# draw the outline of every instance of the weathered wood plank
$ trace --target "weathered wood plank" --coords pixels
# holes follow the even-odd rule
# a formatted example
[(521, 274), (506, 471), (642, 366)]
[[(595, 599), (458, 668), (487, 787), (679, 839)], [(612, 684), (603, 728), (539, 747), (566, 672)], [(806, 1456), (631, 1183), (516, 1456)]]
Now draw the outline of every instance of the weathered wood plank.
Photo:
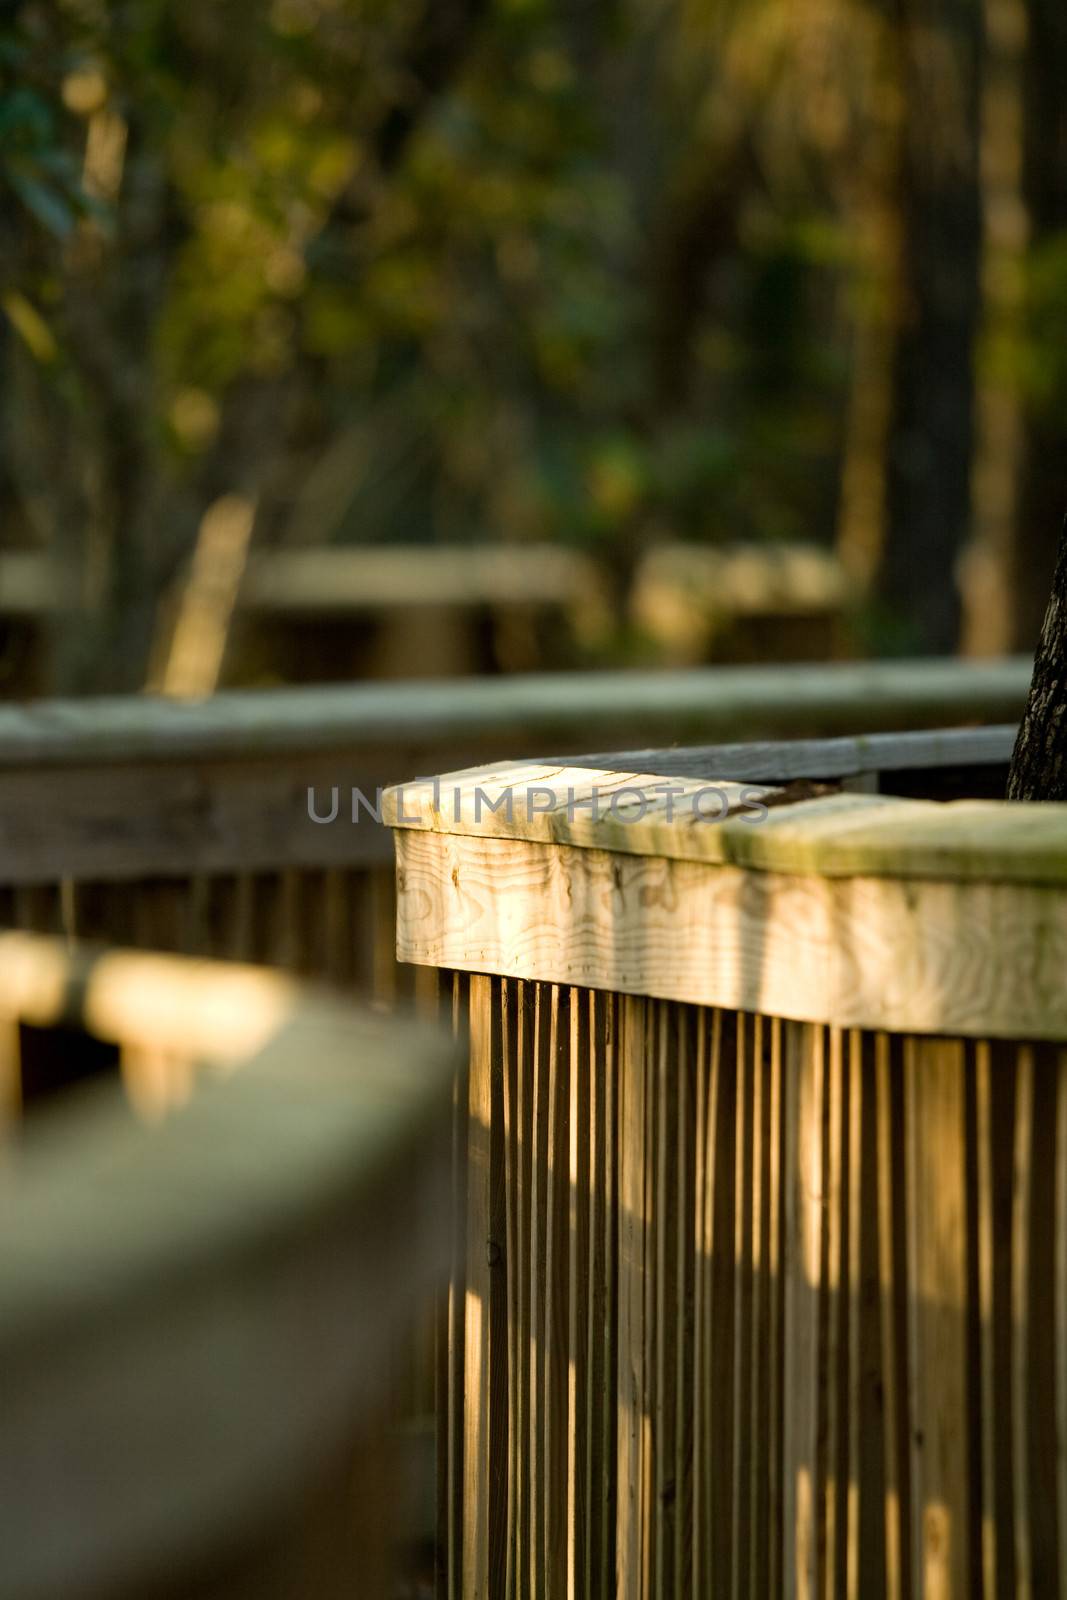
[(99, 761), (194, 760), (207, 756), (392, 747), (415, 744), (438, 750), (476, 735), (497, 748), (551, 748), (562, 734), (587, 746), (591, 733), (617, 733), (632, 744), (647, 734), (663, 744), (720, 737), (765, 738), (771, 731), (867, 732), (877, 728), (1018, 720), (1025, 701), (1033, 664), (1026, 658), (982, 663), (940, 659), (712, 668), (660, 673), (617, 672), (518, 676), (459, 683), (429, 682), (226, 692), (200, 702), (175, 702), (145, 695), (0, 707), (0, 766), (69, 765)]
[(401, 960), (591, 987), (854, 1027), (1014, 1038), (1067, 1036), (1067, 993), (1061, 979), (1067, 959), (1067, 902), (1052, 886), (876, 879), (828, 880), (497, 839), (476, 839), (412, 831), (398, 832), (398, 952)]
[(569, 766), (608, 770), (627, 769), (664, 777), (709, 778), (715, 776), (740, 782), (783, 784), (799, 779), (826, 780), (872, 775), (886, 777), (884, 787), (892, 792), (892, 773), (920, 769), (935, 770), (946, 767), (1003, 766), (1009, 761), (1017, 730), (1015, 723), (981, 727), (882, 733), (814, 739), (755, 740), (741, 743), (572, 754), (566, 759)]
[(280, 548), (252, 553), (243, 579), (240, 597), (241, 610), (291, 616), (351, 615), (383, 608), (572, 605), (582, 590), (597, 586), (597, 568), (579, 553), (556, 544), (511, 544), (476, 546), (328, 546)]
[(943, 803), (893, 798), (853, 791), (807, 797), (755, 783), (738, 783), (723, 777), (661, 779), (651, 772), (524, 764), (454, 773), (387, 791), (382, 804), (385, 820), (399, 831), (428, 831), (457, 836), (518, 840), (825, 877), (866, 877), (1061, 884), (1067, 881), (1067, 803), (1022, 807), (1018, 803), (966, 800)]

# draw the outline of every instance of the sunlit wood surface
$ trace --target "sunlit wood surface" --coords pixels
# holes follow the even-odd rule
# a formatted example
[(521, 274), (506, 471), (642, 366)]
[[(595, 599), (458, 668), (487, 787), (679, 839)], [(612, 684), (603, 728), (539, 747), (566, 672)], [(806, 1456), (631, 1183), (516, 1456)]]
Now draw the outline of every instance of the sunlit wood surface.
[[(467, 1259), (454, 1276), (452, 1299), (466, 1304), (465, 1382), (452, 1384), (442, 1420), (463, 1467), (443, 1484), (446, 1510), (463, 1484), (447, 1566), (450, 1595), (1005, 1596), (1067, 1593), (1067, 1469), (1061, 1443), (1067, 1408), (1067, 914), (1067, 811), (982, 802), (939, 804), (866, 791), (769, 796), (767, 821), (694, 824), (651, 807), (639, 822), (568, 815), (565, 791), (582, 783), (640, 787), (658, 766), (642, 759), (583, 775), (542, 764), (453, 777), (394, 796), (401, 957), (449, 969), (471, 1017), (472, 1080), (466, 1135)], [(521, 787), (558, 783), (560, 801), (473, 814), (473, 786)], [(794, 779), (762, 757), (753, 782)]]
[[(568, 676), (221, 694), (203, 703), (132, 697), (0, 707), (0, 925), (144, 948), (281, 965), (390, 1001), (419, 990), (418, 973), (397, 966), (394, 951), (393, 853), (389, 829), (371, 814), (383, 786), (513, 752), (602, 750), (619, 737), (655, 739), (660, 747), (643, 752), (642, 769), (656, 779), (672, 774), (780, 784), (807, 774), (868, 788), (882, 776), (999, 768), (1009, 756), (1015, 729), (997, 720), (1018, 713), (1025, 697), (1029, 665), (1011, 660), (982, 666), (953, 662)], [(757, 745), (661, 747), (675, 739), (750, 738), (754, 733), (824, 728), (916, 727), (938, 718), (993, 726)], [(618, 759), (586, 755), (583, 767), (619, 766)], [(626, 848), (645, 836), (626, 831)]]

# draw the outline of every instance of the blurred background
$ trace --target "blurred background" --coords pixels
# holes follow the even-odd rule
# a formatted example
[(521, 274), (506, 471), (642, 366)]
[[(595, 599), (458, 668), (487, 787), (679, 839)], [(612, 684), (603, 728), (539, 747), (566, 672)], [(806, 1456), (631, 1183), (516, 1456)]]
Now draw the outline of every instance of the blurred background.
[(197, 695), (227, 685), (755, 660), (1028, 651), (1036, 638), (1067, 493), (1067, 11), (1059, 0), (180, 0), (30, 0), (0, 7), (0, 692), (9, 697), (154, 689)]

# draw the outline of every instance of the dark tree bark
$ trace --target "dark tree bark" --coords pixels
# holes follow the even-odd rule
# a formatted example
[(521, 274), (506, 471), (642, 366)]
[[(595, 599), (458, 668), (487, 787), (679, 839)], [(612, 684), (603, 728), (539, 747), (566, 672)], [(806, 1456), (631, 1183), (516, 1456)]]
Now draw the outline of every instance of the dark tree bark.
[(1067, 521), (1063, 522), (1052, 587), (1037, 651), (1028, 701), (1012, 757), (1007, 791), (1009, 800), (1067, 800)]

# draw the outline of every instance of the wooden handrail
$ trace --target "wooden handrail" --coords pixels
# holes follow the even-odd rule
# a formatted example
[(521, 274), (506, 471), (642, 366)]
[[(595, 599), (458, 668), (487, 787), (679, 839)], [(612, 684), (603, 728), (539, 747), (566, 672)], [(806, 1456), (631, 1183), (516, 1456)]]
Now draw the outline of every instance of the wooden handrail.
[[(731, 751), (705, 748), (691, 756), (661, 748), (676, 738), (736, 737), (759, 729), (850, 728), (897, 722), (915, 726), (928, 720), (995, 721), (1020, 711), (1030, 670), (1021, 660), (979, 665), (947, 661), (649, 674), (565, 675), (547, 678), (229, 693), (199, 704), (135, 697), (0, 707), (0, 885), (185, 876), (190, 874), (383, 865), (392, 858), (389, 833), (360, 802), (357, 824), (351, 819), (354, 789), (373, 806), (383, 785), (539, 746), (555, 751), (578, 750), (619, 735), (659, 742), (646, 771), (678, 771), (678, 762), (706, 759), (721, 773), (731, 769)], [(901, 762), (908, 743), (888, 735), (826, 752), (827, 776), (846, 765)], [(965, 733), (970, 760), (1007, 759), (1011, 729), (973, 728)], [(337, 820), (324, 826), (309, 815), (309, 790), (317, 815), (329, 815), (336, 796)], [(925, 746), (916, 759), (921, 766), (936, 764), (936, 752)], [(585, 765), (618, 764), (584, 756)]]
[[(447, 1136), (456, 1054), (446, 1035), (311, 995), (268, 974), (220, 970), (174, 958), (72, 955), (51, 942), (10, 935), (0, 938), (0, 1021), (84, 1026), (122, 1046), (188, 1053), (244, 1071), (204, 1077), (183, 1108), (148, 1130), (110, 1096), (53, 1112), (7, 1146), (0, 1169), (0, 1364), (4, 1372), (0, 1435), (0, 1590), (13, 1596), (149, 1593), (187, 1572), (189, 1594), (211, 1568), (301, 1516), (301, 1499), (360, 1431), (385, 1414), (388, 1358), (398, 1323), (439, 1276), (447, 1259)], [(385, 1578), (348, 1565), (352, 1549), (334, 1551), (336, 1593)], [(359, 1508), (342, 1495), (337, 1535), (350, 1543)], [(389, 1527), (389, 1506), (378, 1502), (373, 1515)]]
[[(823, 792), (708, 776), (671, 778), (639, 770), (606, 770), (527, 764), (450, 775), (388, 792), (384, 812), (396, 831), (398, 870), (398, 954), (403, 961), (746, 1010), (820, 1024), (987, 1037), (1060, 1037), (1067, 1029), (1067, 992), (1059, 979), (1061, 953), (1067, 946), (1067, 806), (1024, 807), (1006, 802), (959, 801), (945, 804), (864, 793)], [(952, 735), (914, 736), (908, 759), (917, 761), (925, 736), (940, 761), (952, 747)]]
[(471, 1018), (465, 1258), (456, 1261), (451, 1304), (480, 1309), (450, 1322), (452, 1386), (440, 1422), (450, 1441), (448, 1578), (455, 1593), (493, 1593), (509, 1573), (519, 1588), (659, 1599), (677, 1593), (970, 1593), (1061, 1587), (1067, 1570), (1067, 1466), (1057, 1445), (1067, 1424), (1067, 806), (928, 799), (1002, 779), (1010, 729), (740, 750), (645, 752), (593, 766), (532, 761), (447, 775), (386, 796), (398, 857), (398, 952), (404, 961), (454, 970)]
[[(621, 672), (517, 676), (508, 678), (225, 692), (201, 702), (178, 702), (148, 696), (42, 702), (0, 707), (0, 767), (245, 757), (293, 752), (429, 743), (437, 747), (474, 738), (490, 740), (499, 755), (513, 739), (544, 748), (565, 735), (572, 751), (614, 733), (634, 744), (647, 731), (662, 745), (683, 739), (755, 737), (769, 731), (860, 732), (879, 727), (1006, 721), (1021, 715), (1031, 671), (1030, 660), (1020, 657), (987, 663), (949, 659), (710, 668), (657, 673)], [(411, 774), (385, 772), (382, 779)]]

